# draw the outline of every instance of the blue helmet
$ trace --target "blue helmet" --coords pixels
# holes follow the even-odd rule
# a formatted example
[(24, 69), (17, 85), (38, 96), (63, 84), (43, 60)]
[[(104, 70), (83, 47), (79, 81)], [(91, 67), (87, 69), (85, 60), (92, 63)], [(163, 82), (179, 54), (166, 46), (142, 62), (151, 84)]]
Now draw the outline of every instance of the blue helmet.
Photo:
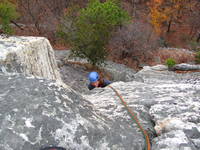
[(99, 74), (96, 72), (90, 72), (88, 76), (89, 81), (92, 82), (96, 82), (99, 78)]

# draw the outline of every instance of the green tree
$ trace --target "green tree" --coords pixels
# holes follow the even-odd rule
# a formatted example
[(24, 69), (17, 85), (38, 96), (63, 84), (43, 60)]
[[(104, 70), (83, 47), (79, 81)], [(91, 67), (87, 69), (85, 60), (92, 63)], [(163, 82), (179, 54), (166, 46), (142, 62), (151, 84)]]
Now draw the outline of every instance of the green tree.
[[(72, 48), (72, 52), (74, 56), (79, 56), (77, 57), (85, 58), (93, 65), (99, 65), (104, 62), (107, 56), (108, 55), (105, 47), (109, 40), (111, 36), (113, 31), (119, 26), (123, 24), (128, 22), (130, 19), (128, 13), (119, 7), (119, 3), (109, 0), (103, 3), (99, 2), (99, 0), (92, 0), (94, 1), (90, 1), (87, 7), (82, 9), (78, 12), (79, 15), (75, 17), (74, 22), (71, 22), (71, 26), (70, 30), (68, 25), (62, 25), (60, 35), (62, 35), (62, 37), (67, 38), (67, 41), (71, 44)], [(66, 18), (70, 19), (70, 15)]]
[(13, 30), (10, 25), (10, 22), (18, 17), (19, 15), (16, 10), (16, 6), (12, 3), (6, 0), (2, 0), (4, 1), (0, 2), (0, 23), (1, 27), (0, 28), (5, 32), (3, 33), (10, 34), (13, 32)]

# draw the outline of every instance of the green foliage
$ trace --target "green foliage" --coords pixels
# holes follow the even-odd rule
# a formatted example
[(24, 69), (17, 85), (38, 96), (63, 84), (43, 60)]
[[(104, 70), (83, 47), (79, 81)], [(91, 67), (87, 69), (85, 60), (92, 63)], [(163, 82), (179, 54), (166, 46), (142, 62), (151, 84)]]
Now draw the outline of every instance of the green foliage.
[(166, 61), (166, 66), (167, 64), (168, 68), (172, 68), (175, 64), (176, 66), (176, 61), (172, 58), (168, 58)]
[(195, 62), (198, 64), (200, 64), (200, 51), (199, 51), (197, 52), (196, 53), (195, 58)]
[(11, 20), (16, 19), (19, 15), (16, 10), (16, 6), (15, 5), (11, 3), (6, 0), (5, 0), (1, 2), (0, 3), (0, 24), (3, 31), (7, 34), (11, 34), (13, 31), (10, 25)]
[[(109, 0), (103, 3), (99, 2), (99, 0), (94, 0), (90, 1), (87, 7), (80, 10), (78, 14), (80, 14), (74, 18), (76, 18), (71, 25), (71, 30), (65, 30), (67, 29), (66, 25), (61, 28), (60, 36), (66, 38), (69, 43), (71, 44), (72, 48), (72, 52), (74, 56), (79, 56), (77, 57), (85, 58), (93, 65), (99, 65), (104, 62), (107, 56), (108, 55), (105, 47), (109, 40), (113, 31), (120, 25), (124, 24), (130, 20), (130, 18), (127, 13), (119, 7), (119, 3), (115, 3), (114, 1)], [(70, 18), (69, 16), (66, 18)]]

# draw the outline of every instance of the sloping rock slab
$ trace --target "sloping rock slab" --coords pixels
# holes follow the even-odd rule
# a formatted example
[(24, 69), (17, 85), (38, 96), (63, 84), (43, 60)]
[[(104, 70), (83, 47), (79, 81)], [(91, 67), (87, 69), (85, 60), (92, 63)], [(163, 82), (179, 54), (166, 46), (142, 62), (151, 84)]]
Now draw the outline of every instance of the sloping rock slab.
[[(135, 75), (142, 78), (144, 82), (138, 82), (134, 81), (128, 82), (118, 82), (111, 84), (122, 96), (132, 111), (136, 113), (142, 126), (147, 130), (152, 140), (152, 150), (182, 150), (180, 149), (196, 150), (200, 150), (200, 116), (200, 73), (196, 72), (197, 73), (178, 74), (168, 71), (163, 66), (151, 67), (146, 66), (146, 67)], [(131, 126), (135, 127), (132, 132), (137, 135), (134, 130), (138, 130), (135, 123), (131, 119), (129, 115), (114, 92), (108, 87), (102, 89), (100, 88), (92, 90), (89, 95), (84, 95), (85, 98), (90, 100), (94, 105), (97, 110), (107, 118), (115, 120), (116, 119), (123, 120), (123, 122), (130, 121)], [(152, 128), (155, 122), (155, 132)], [(156, 138), (154, 132), (158, 133)], [(124, 123), (118, 122), (122, 125)]]
[(122, 120), (119, 118), (109, 118), (97, 111), (92, 104), (65, 84), (64, 89), (56, 83), (49, 80), (45, 80), (40, 78), (26, 77), (19, 75), (9, 76), (0, 74), (0, 150), (38, 150), (43, 147), (48, 146), (61, 146), (67, 149), (74, 150), (91, 150), (95, 149), (104, 150), (114, 149), (127, 150), (129, 149), (140, 150), (144, 149), (144, 141), (142, 135), (131, 127), (132, 125), (129, 120)]

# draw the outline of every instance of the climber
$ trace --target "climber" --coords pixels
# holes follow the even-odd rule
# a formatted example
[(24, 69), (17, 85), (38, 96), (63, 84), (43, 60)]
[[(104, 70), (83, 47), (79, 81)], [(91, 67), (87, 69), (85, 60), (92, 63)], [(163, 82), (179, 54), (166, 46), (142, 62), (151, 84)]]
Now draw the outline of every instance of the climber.
[(91, 90), (95, 88), (96, 87), (101, 87), (101, 88), (105, 87), (110, 84), (111, 84), (111, 81), (104, 79), (96, 72), (90, 72), (88, 76), (88, 78), (90, 82), (88, 86), (88, 89)]

